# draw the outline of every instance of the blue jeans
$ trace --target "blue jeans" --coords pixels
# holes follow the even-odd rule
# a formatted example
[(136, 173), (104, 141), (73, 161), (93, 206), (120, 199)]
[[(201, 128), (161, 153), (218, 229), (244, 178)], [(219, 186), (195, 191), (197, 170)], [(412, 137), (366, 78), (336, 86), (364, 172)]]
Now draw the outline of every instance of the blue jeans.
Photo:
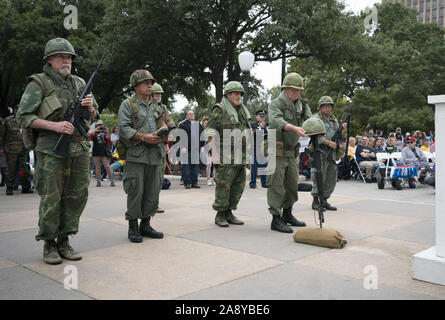
[[(256, 186), (257, 172), (258, 168), (263, 168), (267, 166), (267, 164), (258, 164), (256, 157), (254, 159), (254, 163), (252, 164), (251, 177), (250, 185), (251, 187)], [(261, 183), (262, 187), (263, 187), (267, 186), (266, 181), (266, 177), (265, 175), (261, 175)]]
[(198, 184), (198, 180), (199, 164), (185, 164), (183, 165), (184, 169), (184, 176), (183, 174), (184, 181), (184, 185), (196, 185)]

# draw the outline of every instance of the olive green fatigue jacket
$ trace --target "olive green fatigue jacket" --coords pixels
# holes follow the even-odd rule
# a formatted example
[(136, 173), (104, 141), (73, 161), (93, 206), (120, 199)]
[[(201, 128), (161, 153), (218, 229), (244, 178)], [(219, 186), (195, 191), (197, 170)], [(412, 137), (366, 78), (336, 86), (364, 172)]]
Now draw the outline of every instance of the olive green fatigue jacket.
[[(27, 85), (21, 100), (16, 116), (19, 123), (23, 128), (28, 128), (30, 124), (38, 118), (50, 121), (59, 122), (65, 120), (64, 115), (70, 106), (77, 100), (85, 86), (85, 81), (77, 76), (69, 75), (64, 79), (51, 69), (50, 65), (46, 64), (43, 69), (44, 73), (38, 75), (45, 81), (41, 82), (34, 79)], [(59, 158), (63, 158), (63, 156), (57, 154), (52, 151), (60, 136), (57, 132), (46, 130), (38, 130), (38, 136), (35, 151), (44, 153)], [(84, 154), (89, 151), (89, 135), (81, 136), (76, 127), (69, 146), (69, 158), (76, 157)], [(91, 119), (84, 121), (83, 125), (86, 132), (88, 132)], [(96, 118), (99, 118), (98, 106), (96, 101), (93, 96)]]
[[(332, 113), (329, 117), (324, 116), (321, 112), (318, 113), (313, 116), (318, 119), (322, 120), (326, 128), (326, 135), (318, 139), (320, 149), (323, 153), (325, 158), (326, 158), (329, 151), (330, 147), (324, 144), (323, 143), (328, 140), (331, 141), (335, 133), (339, 126), (338, 120), (336, 118)], [(331, 159), (325, 159), (327, 160), (331, 160), (335, 161), (336, 159), (336, 155), (335, 150), (333, 150)]]
[[(205, 130), (205, 137), (213, 136), (217, 132), (220, 138), (220, 146), (219, 150), (220, 156), (220, 164), (234, 164), (235, 158), (234, 145), (235, 147), (235, 139), (230, 139), (230, 141), (224, 141), (224, 129), (230, 130), (239, 129), (242, 133), (246, 131), (250, 133), (250, 115), (246, 108), (242, 104), (238, 107), (232, 107), (231, 111), (227, 110), (229, 102), (224, 96), (222, 102), (215, 105)], [(238, 163), (245, 165), (246, 163), (246, 148), (252, 144), (249, 137), (244, 136), (242, 139), (242, 163)], [(225, 155), (223, 152), (225, 143), (227, 145), (226, 148), (231, 150), (230, 155)], [(236, 113), (235, 117), (235, 113), (231, 114), (234, 109)]]
[(310, 108), (301, 98), (293, 103), (287, 96), (283, 90), (276, 99), (272, 100), (268, 108), (268, 113), (270, 124), (269, 129), (276, 129), (276, 139), (277, 143), (276, 147), (277, 157), (283, 156), (284, 157), (297, 157), (299, 150), (298, 142), (300, 137), (296, 133), (288, 131), (284, 131), (285, 124), (291, 124), (301, 128), (303, 122), (312, 116)]
[(136, 120), (137, 128), (133, 129), (133, 113), (131, 105), (130, 98), (128, 98), (121, 103), (118, 114), (119, 138), (123, 140), (129, 146), (127, 152), (127, 161), (147, 164), (152, 165), (161, 165), (161, 161), (165, 150), (162, 143), (154, 145), (146, 144), (142, 142), (132, 139), (137, 132), (144, 134), (152, 133), (157, 130), (156, 120), (161, 116), (162, 111), (157, 104), (150, 99), (146, 102), (134, 95), (135, 98), (138, 105), (138, 112), (136, 115)]
[(20, 126), (16, 120), (15, 116), (9, 116), (4, 120), (4, 124), (0, 130), (0, 149), (4, 149), (7, 153), (13, 153), (17, 154), (24, 150), (24, 145)]

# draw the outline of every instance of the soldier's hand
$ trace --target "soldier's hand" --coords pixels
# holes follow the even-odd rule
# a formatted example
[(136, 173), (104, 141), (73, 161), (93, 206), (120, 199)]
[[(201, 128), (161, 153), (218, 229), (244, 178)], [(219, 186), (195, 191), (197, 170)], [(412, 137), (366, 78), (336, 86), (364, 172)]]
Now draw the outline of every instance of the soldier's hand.
[(61, 122), (55, 122), (54, 125), (54, 129), (53, 131), (64, 134), (68, 134), (69, 135), (73, 134), (74, 130), (74, 126), (69, 122), (67, 121), (63, 121)]
[(306, 133), (305, 135), (305, 130), (303, 128), (299, 127), (295, 127), (295, 129), (293, 130), (298, 136), (303, 137), (307, 137)]
[(336, 149), (337, 147), (337, 146), (336, 142), (332, 141), (330, 141), (329, 146), (330, 147), (333, 149)]
[(81, 105), (87, 107), (90, 113), (92, 113), (94, 109), (94, 104), (93, 99), (91, 94), (89, 94), (81, 101)]
[(158, 136), (154, 134), (150, 133), (151, 134), (144, 134), (143, 137), (143, 141), (148, 144), (159, 144), (161, 142), (161, 138)]

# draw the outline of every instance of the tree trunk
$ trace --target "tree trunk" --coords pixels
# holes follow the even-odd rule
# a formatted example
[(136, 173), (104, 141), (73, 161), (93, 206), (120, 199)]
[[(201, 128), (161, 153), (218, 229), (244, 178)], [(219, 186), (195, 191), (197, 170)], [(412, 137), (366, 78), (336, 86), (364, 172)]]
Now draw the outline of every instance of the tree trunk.
[(215, 74), (214, 74), (212, 83), (213, 83), (216, 89), (216, 102), (220, 102), (222, 100), (223, 94), (223, 71), (220, 71)]

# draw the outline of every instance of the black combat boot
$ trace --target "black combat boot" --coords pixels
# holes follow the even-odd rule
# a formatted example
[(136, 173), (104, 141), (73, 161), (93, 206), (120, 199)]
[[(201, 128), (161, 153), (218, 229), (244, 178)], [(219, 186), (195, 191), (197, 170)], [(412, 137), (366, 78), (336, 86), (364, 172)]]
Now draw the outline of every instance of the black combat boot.
[(13, 188), (14, 187), (8, 187), (7, 185), (6, 195), (14, 195)]
[(286, 225), (283, 221), (280, 215), (273, 215), (273, 218), (271, 224), (271, 230), (273, 230), (285, 233), (293, 233), (293, 230), (287, 226)]
[(154, 238), (159, 239), (163, 238), (163, 233), (157, 231), (150, 226), (150, 223), (151, 217), (146, 217), (148, 218), (142, 218), (141, 221), (139, 228), (139, 231), (142, 236)]
[(129, 227), (128, 234), (128, 238), (131, 242), (138, 243), (142, 242), (143, 240), (143, 239), (138, 229), (138, 223), (137, 219), (133, 219), (135, 220), (129, 220)]
[(312, 209), (314, 210), (318, 210), (319, 202), (319, 200), (317, 196), (313, 196)]
[(33, 192), (30, 187), (23, 188), (22, 186), (22, 190), (21, 193), (26, 194), (32, 194)]
[(337, 208), (333, 206), (327, 202), (327, 199), (325, 200), (323, 205), (326, 210), (337, 211)]
[(230, 209), (226, 211), (226, 215), (225, 216), (228, 223), (236, 225), (243, 225), (244, 223), (244, 222), (240, 220), (236, 217), (235, 217)]
[(305, 227), (306, 225), (305, 223), (296, 219), (292, 214), (292, 208), (288, 208), (290, 209), (283, 209), (283, 212), (282, 219), (285, 224), (289, 224), (293, 226), (301, 227)]

